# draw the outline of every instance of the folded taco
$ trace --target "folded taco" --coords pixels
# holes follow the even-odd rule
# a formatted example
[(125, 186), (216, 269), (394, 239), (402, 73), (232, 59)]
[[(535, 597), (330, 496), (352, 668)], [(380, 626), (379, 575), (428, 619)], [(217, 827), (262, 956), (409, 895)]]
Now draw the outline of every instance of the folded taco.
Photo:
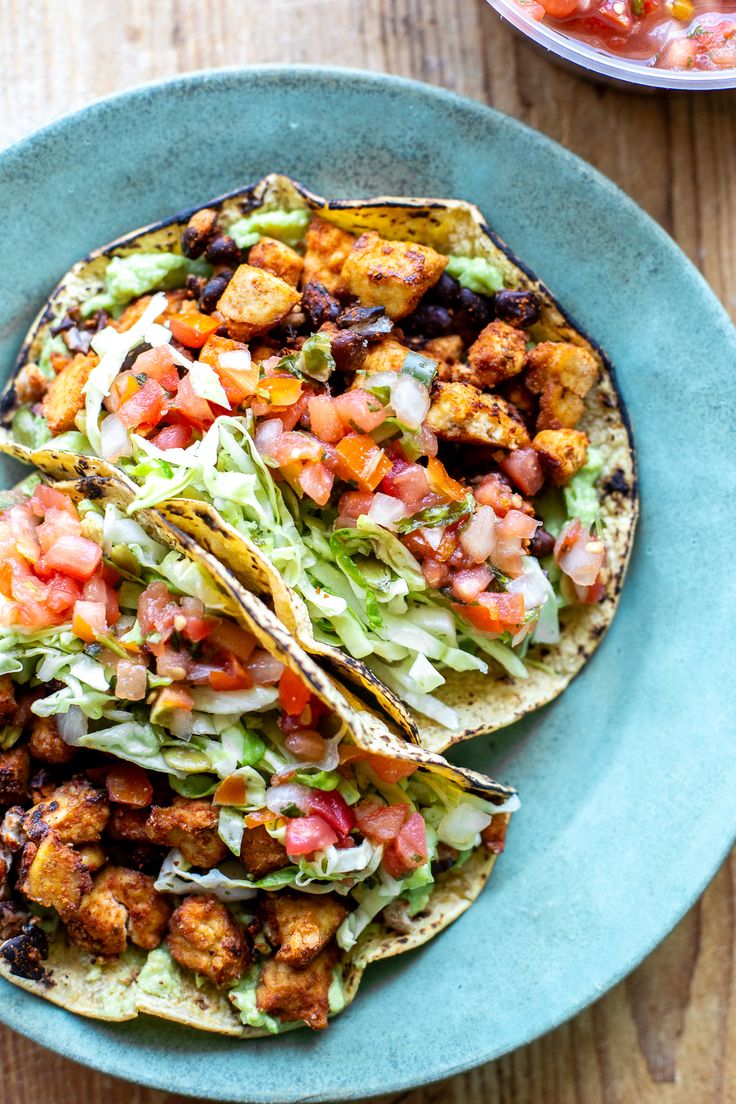
[(625, 413), (607, 360), (484, 223), (478, 209), (458, 201), (391, 199), (327, 203), (283, 177), (270, 177), (254, 187), (120, 240), (75, 266), (62, 281), (30, 333), (4, 401), (16, 453), (54, 474), (122, 471), (134, 509), (156, 507), (215, 554), (252, 588), (271, 595), (279, 618), (310, 653), (327, 658), (343, 674), (366, 685), (395, 720), (433, 749), (507, 724), (557, 695), (584, 663), (613, 617), (629, 554), (637, 508), (634, 452)]
[(47, 486), (34, 477), (5, 499), (0, 526), (0, 972), (4, 978), (81, 1015), (120, 1021), (144, 1012), (207, 1030), (248, 1037), (304, 1024), (319, 1029), (352, 1000), (366, 964), (422, 944), (470, 906), (486, 882), (517, 801), (514, 791), (409, 744), (326, 676), (294, 642), (269, 610), (191, 541), (145, 510), (132, 519), (119, 510), (111, 483), (101, 499), (99, 480)]

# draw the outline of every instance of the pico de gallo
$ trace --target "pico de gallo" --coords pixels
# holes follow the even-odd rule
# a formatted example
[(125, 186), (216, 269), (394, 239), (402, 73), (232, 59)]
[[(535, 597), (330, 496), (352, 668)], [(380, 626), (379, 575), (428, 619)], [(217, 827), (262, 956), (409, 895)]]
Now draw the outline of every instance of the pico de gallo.
[[(603, 461), (578, 425), (599, 364), (585, 345), (546, 339), (535, 292), (504, 287), (502, 273), (484, 258), (447, 255), (411, 242), (386, 241), (373, 232), (357, 237), (305, 212), (269, 212), (271, 238), (253, 229), (253, 215), (223, 226), (218, 213), (205, 208), (194, 215), (182, 234), (182, 254), (131, 254), (110, 260), (104, 289), (66, 310), (15, 384), (22, 405), (12, 423), (17, 441), (93, 453), (117, 465), (140, 486), (135, 505), (143, 509), (182, 495), (206, 500), (267, 555), (285, 581), (306, 599), (317, 637), (361, 659), (411, 707), (452, 729), (458, 714), (435, 696), (447, 670), (486, 672), (489, 658), (516, 677), (525, 678), (524, 654), (531, 643), (554, 644), (559, 640), (558, 610), (565, 604), (598, 602), (605, 596), (607, 571), (596, 488)], [(182, 287), (169, 286), (175, 262)]]
[[(428, 905), (438, 876), (463, 864), (477, 848), (502, 851), (508, 814), (519, 804), (512, 792), (490, 783), (464, 790), (462, 771), (454, 778), (413, 762), (411, 749), (386, 745), (386, 754), (365, 751), (354, 742), (348, 725), (222, 608), (224, 600), (202, 568), (156, 542), (142, 526), (110, 505), (73, 501), (56, 488), (38, 483), (13, 494), (0, 518), (0, 814), (8, 807), (0, 835), (0, 900), (14, 902), (10, 935), (4, 912), (0, 958), (17, 963), (23, 939), (36, 932), (28, 908), (63, 921), (72, 944), (108, 961), (132, 943), (156, 955), (142, 977), (143, 985), (177, 984), (178, 970), (190, 971), (227, 990), (246, 1024), (274, 1031), (297, 1019), (319, 1029), (340, 1006), (338, 954), (352, 947), (377, 916), (401, 929)], [(309, 932), (299, 957), (289, 958), (287, 930)], [(272, 970), (274, 955), (301, 971), (320, 963), (314, 976)]]
[(714, 71), (736, 68), (736, 8), (731, 0), (517, 0), (531, 17), (585, 42), (597, 49), (654, 67), (673, 70)]

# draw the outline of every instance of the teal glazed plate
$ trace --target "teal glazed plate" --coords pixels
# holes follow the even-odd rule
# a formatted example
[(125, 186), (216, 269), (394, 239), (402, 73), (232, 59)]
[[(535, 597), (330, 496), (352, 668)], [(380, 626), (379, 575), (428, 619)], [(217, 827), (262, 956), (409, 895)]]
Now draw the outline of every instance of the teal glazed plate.
[(407, 1089), (470, 1068), (527, 1043), (591, 1003), (635, 966), (670, 930), (711, 879), (736, 834), (736, 719), (731, 617), (736, 603), (736, 576), (730, 562), (736, 539), (732, 496), (736, 480), (732, 400), (736, 333), (712, 293), (673, 242), (611, 183), (557, 145), (505, 116), (437, 89), (393, 78), (340, 70), (273, 68), (199, 74), (122, 94), (60, 121), (0, 154), (0, 234), (6, 259), (0, 271), (0, 363), (6, 375), (27, 327), (59, 276), (94, 246), (277, 170), (289, 174), (322, 196), (354, 198), (388, 194), (463, 198), (477, 203), (492, 225), (611, 356), (633, 422), (641, 480), (641, 523), (620, 608), (609, 634), (576, 681), (555, 703), (491, 738), (480, 738), (454, 757), (518, 785), (524, 802), (487, 891), (459, 921), (423, 950), (370, 969), (356, 1003), (321, 1035), (303, 1031), (245, 1044), (144, 1018), (118, 1026), (83, 1020), (3, 983), (0, 1020), (50, 1048), (111, 1074), (173, 1092), (221, 1100), (258, 1102), (339, 1101)]

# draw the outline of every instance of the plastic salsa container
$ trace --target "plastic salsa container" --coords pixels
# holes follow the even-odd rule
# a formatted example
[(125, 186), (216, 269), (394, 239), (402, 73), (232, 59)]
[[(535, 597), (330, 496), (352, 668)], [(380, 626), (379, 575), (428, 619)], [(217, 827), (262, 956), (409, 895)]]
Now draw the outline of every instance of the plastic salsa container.
[(736, 87), (736, 0), (490, 0), (492, 7), (519, 31), (563, 60), (604, 78), (657, 88), (688, 89), (723, 89)]

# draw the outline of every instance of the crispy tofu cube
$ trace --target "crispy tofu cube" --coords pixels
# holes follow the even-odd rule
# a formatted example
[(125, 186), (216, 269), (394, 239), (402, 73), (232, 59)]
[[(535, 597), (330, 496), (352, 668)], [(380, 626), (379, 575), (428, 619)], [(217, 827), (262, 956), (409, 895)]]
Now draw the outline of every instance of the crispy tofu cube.
[(245, 829), (240, 850), (240, 858), (252, 878), (257, 880), (276, 870), (280, 869), (289, 864), (289, 860), (284, 847), (279, 841), (271, 837), (264, 826), (260, 826), (250, 829)]
[(98, 357), (93, 354), (86, 355), (77, 354), (50, 383), (42, 401), (42, 412), (53, 436), (75, 429), (75, 417), (84, 407), (85, 403), (83, 389), (93, 369), (98, 362)]
[(393, 320), (405, 317), (414, 310), (425, 293), (438, 281), (449, 259), (431, 248), (407, 241), (391, 241), (381, 238), (375, 231), (369, 231), (356, 240), (343, 266), (342, 278), (348, 291), (359, 298), (363, 306), (382, 305)]
[(439, 366), (438, 373), (438, 378), (442, 380), (451, 380), (451, 370), (463, 362), (465, 347), (462, 337), (457, 334), (449, 334), (427, 341), (420, 352), (425, 355), (437, 361)]
[(334, 944), (321, 952), (307, 968), (297, 969), (285, 962), (274, 959), (267, 960), (262, 969), (256, 992), (256, 1002), (258, 1009), (286, 1023), (300, 1021), (315, 1029), (324, 1029), (328, 1026), (329, 1003), (328, 996), (333, 970), (338, 958), (337, 949)]
[(63, 741), (59, 734), (55, 719), (51, 717), (38, 717), (34, 716), (32, 722), (29, 749), (31, 756), (35, 759), (51, 765), (61, 765), (70, 762), (76, 753), (76, 749)]
[(16, 701), (14, 685), (9, 675), (0, 676), (0, 723), (17, 723), (16, 718), (17, 703)]
[(584, 412), (584, 398), (597, 379), (598, 365), (592, 353), (583, 347), (568, 342), (542, 342), (529, 352), (525, 382), (530, 391), (540, 396), (540, 403), (537, 430), (574, 428)]
[(230, 336), (237, 340), (248, 341), (257, 336), (264, 334), (285, 317), (300, 300), (299, 292), (283, 280), (269, 272), (248, 264), (239, 266), (218, 303), (217, 308), (224, 320)]
[(301, 894), (266, 894), (260, 906), (260, 914), (263, 920), (265, 932), (272, 945), (277, 948), (276, 960), (300, 968), (309, 965), (333, 937), (347, 914), (347, 908), (333, 895), (320, 896)]
[(297, 287), (304, 267), (304, 260), (296, 250), (277, 240), (267, 237), (262, 237), (251, 249), (248, 256), (248, 265), (270, 272), (291, 286)]
[(24, 849), (19, 873), (18, 890), (29, 899), (44, 907), (54, 908), (64, 921), (73, 916), (78, 909), (84, 896), (92, 890), (92, 878), (85, 864), (73, 848), (60, 840), (54, 831), (49, 831), (39, 843), (29, 842)]
[(28, 799), (31, 770), (29, 753), (26, 747), (17, 746), (7, 751), (0, 753), (0, 806), (22, 803)]
[(77, 847), (77, 852), (81, 860), (90, 872), (94, 874), (104, 866), (107, 860), (105, 852), (100, 844), (89, 843), (81, 845)]
[(538, 432), (532, 442), (533, 448), (537, 451), (544, 470), (555, 486), (563, 486), (586, 464), (589, 441), (585, 433), (574, 429), (549, 429)]
[(16, 378), (14, 386), (16, 397), (20, 403), (35, 403), (42, 399), (51, 383), (51, 379), (45, 375), (39, 366), (34, 362), (30, 362), (22, 367)]
[(494, 854), (498, 854), (502, 853), (505, 847), (505, 843), (508, 826), (511, 817), (511, 813), (496, 813), (491, 818), (491, 822), (481, 833), (481, 840), (485, 849)]
[(188, 896), (171, 916), (167, 944), (172, 957), (181, 965), (187, 967), (204, 976), (216, 985), (228, 985), (241, 977), (244, 971), (252, 963), (252, 956), (245, 934), (223, 903), (212, 895)]
[(172, 909), (168, 902), (154, 887), (154, 878), (126, 867), (106, 866), (95, 878), (91, 892), (83, 899), (73, 920), (68, 923), (69, 934), (76, 943), (92, 954), (103, 956), (118, 955), (126, 949), (128, 937), (136, 945), (148, 950), (156, 948), (163, 938)]
[(147, 828), (147, 822), (149, 814), (149, 809), (130, 808), (114, 805), (112, 809), (108, 827), (108, 834), (115, 839), (133, 842), (150, 843), (151, 841)]
[(362, 365), (362, 370), (367, 374), (374, 374), (385, 371), (400, 372), (407, 355), (410, 351), (408, 347), (391, 337), (386, 337), (379, 341), (371, 344), (368, 349), (365, 359)]
[(63, 843), (90, 843), (98, 841), (109, 819), (110, 809), (106, 793), (94, 788), (84, 777), (76, 777), (54, 789), (49, 798), (39, 803), (26, 815), (24, 827), (30, 839), (41, 839), (50, 828)]
[(431, 407), (425, 423), (439, 438), (461, 443), (486, 445), (510, 449), (522, 448), (529, 445), (529, 436), (521, 417), (512, 405), (499, 397), (482, 393), (469, 384), (457, 382), (439, 382), (434, 388)]
[(341, 273), (345, 262), (355, 241), (355, 236), (314, 215), (310, 221), (306, 236), (306, 251), (304, 259), (303, 276), (304, 284), (314, 282), (321, 284), (328, 292), (333, 293), (342, 287)]
[(517, 375), (523, 370), (526, 360), (526, 337), (524, 333), (502, 321), (496, 320), (484, 328), (468, 351), (468, 365), (462, 376), (464, 381), (472, 384), (482, 390), (491, 390), (504, 380)]
[(214, 867), (226, 856), (227, 848), (218, 835), (218, 810), (209, 802), (178, 797), (170, 807), (153, 806), (146, 822), (146, 837), (149, 842), (179, 848), (187, 862), (200, 867)]

